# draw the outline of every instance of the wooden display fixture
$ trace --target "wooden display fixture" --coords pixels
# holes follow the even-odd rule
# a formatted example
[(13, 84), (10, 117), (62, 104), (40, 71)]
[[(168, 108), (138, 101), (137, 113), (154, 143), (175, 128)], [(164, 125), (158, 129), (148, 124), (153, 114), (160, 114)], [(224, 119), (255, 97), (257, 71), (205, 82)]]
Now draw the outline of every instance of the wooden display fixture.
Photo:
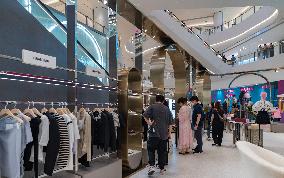
[(139, 70), (133, 68), (129, 70), (125, 69), (119, 71), (118, 78), (119, 79), (118, 86), (119, 90), (118, 99), (118, 110), (120, 115), (123, 119), (122, 136), (122, 143), (120, 152), (119, 156), (123, 159), (123, 165), (131, 169), (135, 169), (139, 167), (142, 159), (142, 121), (141, 123), (142, 115), (143, 104), (142, 85), (142, 78)]

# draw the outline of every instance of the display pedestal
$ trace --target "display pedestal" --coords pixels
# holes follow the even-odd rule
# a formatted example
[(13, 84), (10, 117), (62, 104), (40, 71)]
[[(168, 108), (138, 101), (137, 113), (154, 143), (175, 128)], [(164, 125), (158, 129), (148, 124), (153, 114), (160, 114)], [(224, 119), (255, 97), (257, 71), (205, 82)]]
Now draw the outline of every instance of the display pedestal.
[[(82, 176), (82, 178), (122, 178), (122, 160), (120, 159), (110, 159), (100, 158), (102, 159), (97, 159), (93, 162), (91, 163), (91, 167), (88, 168), (82, 167), (79, 168), (78, 175)], [(77, 178), (78, 177), (74, 177), (74, 178)], [(69, 177), (72, 178), (73, 178), (73, 177)]]
[(284, 133), (284, 124), (283, 123), (279, 123), (277, 124), (271, 124), (271, 132), (278, 133)]
[(281, 118), (280, 123), (284, 123), (284, 112), (282, 113), (281, 114)]

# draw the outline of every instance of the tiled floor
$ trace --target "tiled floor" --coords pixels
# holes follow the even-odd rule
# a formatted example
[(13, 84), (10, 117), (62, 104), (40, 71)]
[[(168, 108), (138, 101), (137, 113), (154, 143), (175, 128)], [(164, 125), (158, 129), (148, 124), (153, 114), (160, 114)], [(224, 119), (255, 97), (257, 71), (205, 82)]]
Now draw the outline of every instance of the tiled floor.
[[(184, 156), (177, 154), (176, 149), (171, 156), (167, 167), (167, 171), (165, 175), (161, 176), (157, 173), (150, 177), (157, 178), (163, 177), (166, 178), (241, 178), (240, 175), (241, 167), (240, 156), (237, 149), (233, 146), (231, 134), (225, 134), (224, 136), (223, 147), (212, 147), (212, 141), (208, 141), (204, 139), (204, 153), (200, 154), (188, 155)], [(284, 134), (264, 133), (264, 147), (271, 150), (284, 155)], [(147, 177), (147, 168), (135, 174), (129, 178), (142, 178)]]

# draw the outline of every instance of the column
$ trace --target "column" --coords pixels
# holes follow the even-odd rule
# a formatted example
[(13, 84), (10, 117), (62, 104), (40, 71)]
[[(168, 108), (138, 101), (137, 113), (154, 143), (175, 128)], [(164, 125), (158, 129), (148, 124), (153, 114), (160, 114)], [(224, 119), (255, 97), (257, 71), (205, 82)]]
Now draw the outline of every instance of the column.
[[(76, 10), (77, 0), (67, 0), (66, 3), (66, 8), (67, 28), (67, 68), (74, 70), (77, 70), (77, 63), (75, 55), (76, 47), (76, 20)], [(75, 85), (75, 87), (68, 87), (67, 98), (67, 102), (70, 103), (75, 103), (76, 105), (77, 99), (77, 89), (76, 84)], [(77, 73), (75, 72), (68, 72), (68, 80), (75, 81), (75, 83), (77, 82)], [(70, 108), (68, 109), (72, 110), (76, 109), (76, 106), (73, 105), (68, 107)]]

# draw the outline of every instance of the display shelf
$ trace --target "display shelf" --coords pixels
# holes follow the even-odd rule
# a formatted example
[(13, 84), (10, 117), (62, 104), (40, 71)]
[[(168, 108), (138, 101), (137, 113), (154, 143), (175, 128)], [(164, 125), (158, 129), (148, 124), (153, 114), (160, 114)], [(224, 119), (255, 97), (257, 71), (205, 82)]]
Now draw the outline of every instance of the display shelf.
[(118, 87), (120, 91), (118, 95), (118, 108), (119, 114), (124, 116), (124, 126), (122, 129), (122, 143), (119, 157), (120, 156), (122, 159), (123, 166), (127, 167), (131, 169), (136, 169), (140, 165), (142, 158), (142, 121), (141, 123), (142, 115), (143, 102), (142, 87), (142, 78), (140, 72), (134, 68), (130, 70), (126, 69), (120, 71), (118, 75), (119, 80), (118, 83)]

